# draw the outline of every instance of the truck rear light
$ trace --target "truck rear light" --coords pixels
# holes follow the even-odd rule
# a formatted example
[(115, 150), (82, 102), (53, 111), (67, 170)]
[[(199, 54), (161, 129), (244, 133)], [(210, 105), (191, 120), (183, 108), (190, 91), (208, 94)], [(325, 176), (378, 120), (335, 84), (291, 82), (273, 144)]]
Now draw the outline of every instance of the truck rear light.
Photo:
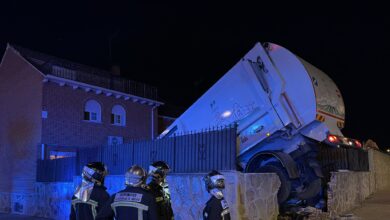
[(328, 137), (328, 141), (332, 143), (335, 143), (339, 141), (337, 136), (333, 135), (329, 135)]
[(355, 145), (360, 148), (362, 147), (361, 141), (360, 143), (358, 140), (355, 140)]

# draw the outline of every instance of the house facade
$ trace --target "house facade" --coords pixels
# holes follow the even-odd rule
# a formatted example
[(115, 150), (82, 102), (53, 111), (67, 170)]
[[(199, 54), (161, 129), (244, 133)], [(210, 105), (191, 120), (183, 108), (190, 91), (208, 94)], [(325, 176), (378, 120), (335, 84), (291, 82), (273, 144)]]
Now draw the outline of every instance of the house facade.
[(157, 109), (162, 103), (157, 100), (157, 92), (156, 88), (128, 80), (104, 71), (12, 45), (8, 45), (1, 62), (0, 69), (0, 176), (9, 181), (0, 181), (0, 192), (27, 192), (32, 191), (35, 180), (37, 159), (53, 159), (74, 156), (79, 148), (116, 144), (129, 141), (133, 139), (150, 139), (156, 137), (158, 129)]

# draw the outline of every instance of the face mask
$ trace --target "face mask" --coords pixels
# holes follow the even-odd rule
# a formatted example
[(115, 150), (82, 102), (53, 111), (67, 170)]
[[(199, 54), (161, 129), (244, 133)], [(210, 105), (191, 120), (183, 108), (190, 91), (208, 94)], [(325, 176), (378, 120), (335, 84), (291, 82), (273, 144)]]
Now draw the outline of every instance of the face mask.
[(90, 196), (92, 192), (94, 185), (94, 183), (92, 182), (85, 181), (83, 180), (79, 187), (76, 190), (74, 196), (84, 202), (87, 202), (90, 198)]
[(211, 194), (218, 199), (222, 199), (223, 198), (223, 194), (222, 191), (216, 188), (210, 190), (210, 194)]

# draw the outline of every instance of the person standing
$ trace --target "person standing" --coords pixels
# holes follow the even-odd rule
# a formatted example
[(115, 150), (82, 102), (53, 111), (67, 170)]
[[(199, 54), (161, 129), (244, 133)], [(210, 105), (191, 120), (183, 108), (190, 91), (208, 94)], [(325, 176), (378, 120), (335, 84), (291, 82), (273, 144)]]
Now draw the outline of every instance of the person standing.
[(224, 197), (222, 190), (225, 188), (224, 177), (222, 174), (215, 170), (210, 171), (204, 178), (205, 185), (207, 192), (211, 193), (211, 197), (208, 201), (203, 211), (203, 220), (230, 220), (230, 213), (228, 204)]
[(155, 198), (157, 204), (158, 216), (158, 220), (173, 220), (174, 216), (173, 211), (171, 205), (171, 200), (169, 188), (168, 184), (166, 180), (166, 177), (170, 169), (167, 163), (163, 161), (156, 161), (149, 166), (149, 170), (148, 174), (151, 179), (149, 184), (148, 182), (148, 188), (149, 190)]
[(107, 173), (107, 167), (103, 163), (99, 162), (91, 162), (84, 166), (82, 172), (82, 183), (78, 187), (75, 192), (72, 198), (72, 203), (71, 207), (70, 220), (94, 220), (97, 214), (100, 210), (104, 204), (109, 198), (109, 194), (108, 194), (104, 185), (104, 180)]
[(112, 195), (108, 201), (97, 215), (96, 220), (111, 220), (115, 218), (117, 220), (126, 220), (130, 219), (135, 220), (157, 220), (157, 209), (155, 200), (153, 196), (145, 189), (144, 189), (146, 177), (146, 171), (141, 167), (137, 165), (134, 165), (130, 168), (129, 168), (125, 174), (125, 182), (126, 188)]

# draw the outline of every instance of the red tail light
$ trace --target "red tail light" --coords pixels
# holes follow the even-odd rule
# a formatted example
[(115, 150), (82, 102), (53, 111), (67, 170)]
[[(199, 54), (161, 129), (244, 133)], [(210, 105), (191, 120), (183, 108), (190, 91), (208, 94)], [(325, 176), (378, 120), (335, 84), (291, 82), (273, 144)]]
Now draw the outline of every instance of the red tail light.
[(355, 140), (355, 145), (360, 148), (362, 147), (361, 141), (360, 143), (358, 140)]
[(328, 141), (332, 143), (335, 143), (339, 141), (337, 136), (331, 135), (328, 136)]

